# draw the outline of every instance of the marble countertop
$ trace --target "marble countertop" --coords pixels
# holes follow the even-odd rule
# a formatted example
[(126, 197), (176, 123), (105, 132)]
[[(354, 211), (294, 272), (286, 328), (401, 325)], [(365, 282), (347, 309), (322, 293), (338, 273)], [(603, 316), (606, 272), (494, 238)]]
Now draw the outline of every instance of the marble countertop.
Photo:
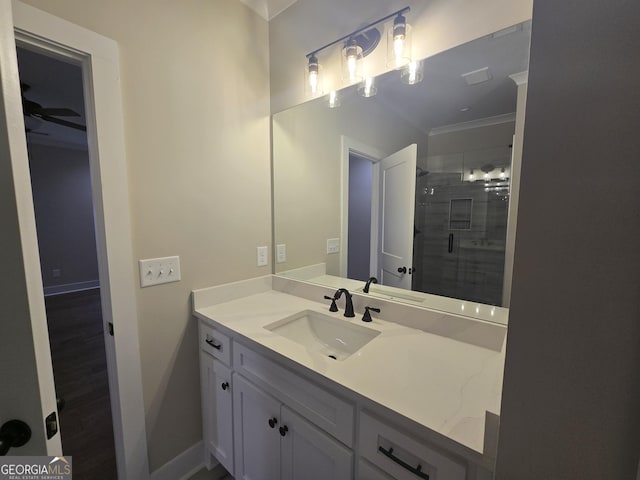
[[(362, 324), (361, 313), (350, 319), (345, 318), (342, 311), (331, 314), (325, 304), (273, 290), (249, 294), (240, 298), (219, 298), (217, 303), (194, 300), (194, 316), (226, 329), (276, 352), (284, 357), (398, 413), (481, 454), (484, 450), (485, 424), (486, 411), (498, 414), (500, 407), (504, 358), (504, 350), (496, 351), (375, 318), (372, 323)], [(301, 345), (264, 328), (267, 325), (306, 309), (315, 310), (346, 322), (353, 322), (380, 331), (379, 335), (353, 355), (342, 361), (336, 361), (318, 353), (309, 351)]]

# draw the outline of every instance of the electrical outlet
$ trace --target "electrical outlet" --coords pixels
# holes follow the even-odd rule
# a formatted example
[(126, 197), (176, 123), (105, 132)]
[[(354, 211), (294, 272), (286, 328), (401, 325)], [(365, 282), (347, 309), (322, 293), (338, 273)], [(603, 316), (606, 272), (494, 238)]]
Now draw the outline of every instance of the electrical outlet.
[(332, 254), (339, 253), (340, 249), (340, 248), (339, 244), (340, 240), (339, 238), (334, 238), (330, 239), (327, 239), (327, 254)]
[(257, 247), (257, 266), (267, 266), (268, 264), (268, 247), (266, 246), (259, 246), (261, 247)]
[(276, 248), (276, 262), (278, 263), (282, 263), (286, 262), (286, 245), (284, 244), (278, 244)]
[(140, 280), (141, 287), (147, 287), (165, 283), (176, 282), (181, 280), (181, 276), (179, 256), (174, 256), (151, 259), (139, 260)]

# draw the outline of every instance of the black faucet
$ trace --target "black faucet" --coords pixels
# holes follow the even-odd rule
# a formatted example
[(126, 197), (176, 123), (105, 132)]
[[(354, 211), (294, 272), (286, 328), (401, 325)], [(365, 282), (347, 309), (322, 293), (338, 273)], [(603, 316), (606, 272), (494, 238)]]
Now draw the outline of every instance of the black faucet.
[(334, 296), (335, 300), (339, 299), (344, 292), (345, 296), (345, 310), (344, 317), (355, 317), (355, 315), (353, 307), (352, 296), (348, 290), (344, 288), (339, 288), (341, 289), (337, 290)]
[(369, 293), (369, 289), (371, 284), (373, 283), (377, 284), (378, 282), (377, 278), (373, 276), (367, 280), (367, 281), (363, 290), (364, 293)]

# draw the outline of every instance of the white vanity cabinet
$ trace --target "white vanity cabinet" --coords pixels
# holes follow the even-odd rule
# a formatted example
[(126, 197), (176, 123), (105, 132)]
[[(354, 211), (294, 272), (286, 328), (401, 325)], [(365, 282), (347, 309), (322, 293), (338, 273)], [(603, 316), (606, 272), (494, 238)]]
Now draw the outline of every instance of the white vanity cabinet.
[[(230, 339), (219, 332), (204, 324), (200, 323), (200, 367), (203, 425), (203, 439), (205, 451), (205, 463), (210, 469), (214, 464), (212, 457), (216, 459), (232, 474), (234, 470), (232, 408), (233, 410), (232, 385), (232, 378), (230, 366)], [(222, 362), (226, 360), (227, 366)], [(219, 349), (214, 346), (220, 345)]]
[(294, 412), (284, 404), (234, 372), (234, 420), (236, 463), (235, 467), (236, 479), (251, 480), (295, 480), (304, 478), (306, 480), (348, 480), (352, 478), (353, 464), (353, 454), (351, 450)]
[(226, 336), (204, 319), (200, 323), (202, 393), (205, 451), (205, 461), (210, 468), (215, 457), (237, 480), (421, 480), (488, 480), (492, 474), (487, 468), (489, 460), (434, 437), (432, 432), (376, 404), (374, 399), (365, 398), (315, 376), (314, 372), (295, 369), (285, 358), (259, 347), (250, 347), (245, 337)]

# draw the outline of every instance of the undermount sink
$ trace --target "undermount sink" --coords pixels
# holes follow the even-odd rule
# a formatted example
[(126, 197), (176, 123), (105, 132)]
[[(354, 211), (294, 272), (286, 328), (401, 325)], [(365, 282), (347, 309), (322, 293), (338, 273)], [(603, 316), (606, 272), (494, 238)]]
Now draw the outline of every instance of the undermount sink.
[(344, 360), (356, 352), (379, 335), (379, 331), (314, 311), (310, 310), (304, 310), (293, 315), (277, 321), (264, 327), (266, 329), (291, 340), (311, 350), (337, 360)]

